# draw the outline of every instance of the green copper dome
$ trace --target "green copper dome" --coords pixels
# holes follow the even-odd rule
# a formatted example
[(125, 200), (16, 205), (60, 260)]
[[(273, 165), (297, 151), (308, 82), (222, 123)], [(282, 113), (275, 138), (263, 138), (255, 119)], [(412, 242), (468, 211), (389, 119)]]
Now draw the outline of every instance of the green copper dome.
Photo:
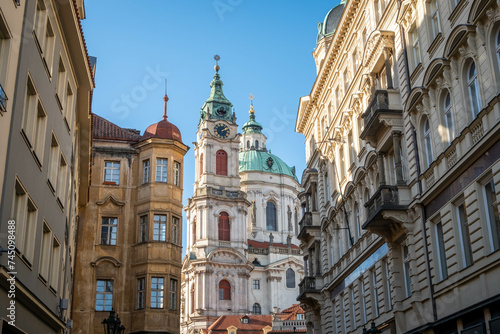
[(255, 120), (255, 114), (253, 109), (253, 105), (251, 105), (251, 107), (249, 115), (249, 121), (245, 123), (242, 127), (243, 131), (244, 134), (253, 133), (260, 133), (263, 128), (261, 124), (256, 121)]
[(285, 175), (292, 177), (298, 182), (300, 182), (295, 174), (295, 167), (290, 167), (278, 157), (274, 155), (269, 152), (262, 150), (246, 150), (239, 153), (239, 172), (256, 171), (266, 172), (271, 173)]

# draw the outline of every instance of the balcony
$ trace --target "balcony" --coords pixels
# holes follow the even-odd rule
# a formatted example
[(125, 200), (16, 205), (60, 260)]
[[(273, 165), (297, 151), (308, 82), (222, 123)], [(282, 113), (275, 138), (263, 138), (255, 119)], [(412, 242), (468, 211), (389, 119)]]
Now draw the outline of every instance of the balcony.
[(320, 288), (316, 285), (316, 277), (306, 276), (299, 284), (299, 295), (296, 299), (302, 303), (304, 303), (313, 306), (317, 305), (320, 301), (321, 297), (321, 292)]
[[(402, 223), (403, 217), (406, 217), (407, 213), (406, 211), (408, 206), (401, 204), (399, 190), (397, 186), (387, 185), (382, 185), (368, 201), (365, 205), (367, 212), (367, 219), (363, 226), (364, 229), (370, 230), (384, 237), (390, 236), (394, 231), (394, 223)], [(400, 221), (395, 217), (399, 217)]]
[(299, 223), (299, 232), (298, 237), (301, 241), (302, 239), (306, 240), (308, 239), (308, 235), (315, 235), (315, 232), (319, 233), (320, 231), (319, 216), (319, 212), (305, 212), (302, 218)]
[(373, 98), (368, 107), (362, 116), (364, 120), (364, 129), (360, 136), (364, 140), (375, 141), (379, 133), (387, 127), (399, 126), (403, 127), (402, 113), (403, 115), (399, 90), (390, 89), (392, 90), (378, 90), (373, 94)]

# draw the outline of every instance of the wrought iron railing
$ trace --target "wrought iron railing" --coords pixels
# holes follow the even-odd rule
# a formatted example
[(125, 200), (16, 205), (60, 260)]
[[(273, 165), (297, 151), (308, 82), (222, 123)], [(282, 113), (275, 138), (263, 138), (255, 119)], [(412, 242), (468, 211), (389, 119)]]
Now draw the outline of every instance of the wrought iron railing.
[(399, 203), (397, 186), (387, 185), (383, 185), (378, 188), (377, 192), (370, 198), (370, 199), (365, 205), (367, 208), (368, 218), (380, 208), (385, 205), (398, 205)]
[(299, 283), (299, 294), (301, 294), (309, 292), (318, 292), (317, 288), (316, 287), (316, 279), (315, 277), (307, 276)]

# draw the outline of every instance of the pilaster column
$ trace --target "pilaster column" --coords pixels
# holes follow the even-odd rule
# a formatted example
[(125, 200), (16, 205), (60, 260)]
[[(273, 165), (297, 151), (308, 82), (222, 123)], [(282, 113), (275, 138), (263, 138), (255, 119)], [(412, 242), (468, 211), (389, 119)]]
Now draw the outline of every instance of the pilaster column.
[(390, 58), (392, 54), (392, 49), (388, 47), (384, 47), (384, 55), (386, 72), (387, 86), (388, 89), (393, 89), (392, 72), (390, 61)]
[(396, 173), (397, 184), (405, 184), (403, 174), (401, 155), (401, 144), (400, 140), (401, 132), (399, 131), (393, 131), (392, 133), (393, 139), (394, 153), (394, 157)]
[(379, 186), (387, 185), (386, 184), (386, 180), (384, 164), (384, 158), (385, 154), (381, 152), (380, 151), (377, 155), (378, 160), (379, 178)]

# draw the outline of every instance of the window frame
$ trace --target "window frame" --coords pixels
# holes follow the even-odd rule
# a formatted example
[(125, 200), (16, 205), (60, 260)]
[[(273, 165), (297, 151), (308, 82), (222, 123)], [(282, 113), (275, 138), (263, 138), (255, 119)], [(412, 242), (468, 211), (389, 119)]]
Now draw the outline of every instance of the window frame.
[(139, 277), (141, 278), (137, 278), (137, 300), (136, 309), (139, 310), (145, 309), (145, 303), (146, 285), (146, 281), (145, 277)]
[(451, 94), (449, 90), (448, 89), (444, 95), (442, 102), (443, 109), (444, 123), (446, 129), (448, 144), (451, 144), (452, 142), (455, 138), (455, 132), (454, 119), (452, 103), (451, 98)]
[(176, 279), (170, 278), (170, 298), (169, 309), (172, 310), (177, 310), (177, 306), (178, 302), (177, 303), (178, 287), (178, 280)]
[(425, 117), (425, 119), (423, 123), (422, 131), (424, 148), (425, 156), (426, 168), (429, 168), (433, 161), (434, 161), (433, 154), (433, 147), (432, 134), (430, 126), (429, 117)]
[[(120, 177), (120, 168), (121, 166), (120, 161), (116, 161), (106, 160), (104, 162), (104, 168), (103, 183), (107, 185), (119, 185)], [(117, 173), (118, 175), (115, 174)]]
[(151, 278), (150, 303), (150, 308), (153, 309), (163, 309), (164, 307), (165, 283), (165, 278), (163, 277), (159, 277), (155, 276)]
[[(105, 216), (107, 217), (101, 217), (100, 241), (99, 245), (104, 246), (116, 246), (117, 244), (117, 236), (118, 218), (116, 217), (111, 217)], [(107, 233), (106, 238), (105, 240), (102, 233)], [(104, 222), (107, 220), (107, 223)], [(106, 229), (106, 232), (103, 231)]]
[(260, 280), (256, 279), (253, 279), (252, 284), (252, 289), (255, 290), (260, 290)]
[(150, 183), (151, 162), (150, 160), (151, 159), (144, 159), (143, 162), (143, 178), (142, 183), (145, 184)]
[(179, 186), (180, 188), (181, 182), (180, 183), (181, 176), (181, 165), (179, 162), (175, 161), (174, 162), (174, 175), (173, 173), (174, 179), (174, 185)]
[(171, 219), (171, 242), (177, 244), (179, 243), (179, 232), (180, 220), (178, 217), (174, 216), (172, 216)]
[(277, 214), (276, 205), (273, 201), (269, 200), (268, 200), (266, 204), (266, 230), (269, 231), (277, 231)]
[[(164, 242), (166, 242), (167, 228), (167, 215), (165, 214), (154, 214), (153, 235), (153, 241)], [(159, 220), (156, 219), (159, 218)]]
[(231, 227), (229, 215), (227, 212), (223, 211), (219, 213), (218, 224), (218, 240), (221, 241), (231, 241)]
[(143, 243), (148, 241), (148, 231), (149, 215), (147, 214), (143, 215), (142, 214), (139, 218), (139, 243)]
[(222, 150), (218, 150), (216, 153), (216, 175), (221, 176), (227, 176), (228, 174), (228, 155), (226, 151)]
[[(485, 181), (481, 185), (481, 190), (483, 199), (485, 214), (485, 221), (487, 225), (486, 231), (488, 235), (488, 239), (490, 247), (490, 252), (492, 253), (500, 249), (500, 224), (499, 197), (496, 189), (494, 180), (490, 172), (490, 174)], [(495, 198), (493, 201), (492, 194), (494, 194)], [(487, 188), (491, 188), (488, 192)]]
[(472, 246), (470, 238), (469, 227), (469, 223), (467, 217), (467, 209), (463, 198), (454, 204), (455, 208), (455, 213), (457, 232), (459, 244), (457, 245), (459, 249), (459, 253), (461, 268), (464, 269), (470, 266), (474, 263), (473, 258)]
[(168, 181), (168, 159), (166, 158), (156, 158), (156, 173), (155, 180), (156, 182), (167, 183)]
[[(469, 102), (470, 109), (472, 113), (472, 119), (475, 119), (481, 111), (482, 107), (481, 98), (478, 75), (477, 67), (474, 60), (471, 58), (466, 68), (466, 78), (467, 90), (466, 90), (468, 94)], [(474, 68), (473, 74), (471, 76), (471, 69)], [(474, 100), (473, 96), (475, 94), (476, 98)]]
[(221, 279), (223, 280), (219, 281), (218, 287), (219, 295), (218, 293), (219, 300), (231, 300), (231, 285), (229, 281), (225, 279)]
[(435, 245), (436, 255), (435, 259), (437, 264), (439, 281), (442, 281), (448, 278), (448, 271), (446, 253), (446, 249), (444, 239), (444, 233), (441, 219), (433, 224), (434, 232), (434, 239)]
[(291, 268), (288, 268), (286, 271), (285, 278), (286, 276), (286, 288), (291, 289), (295, 289), (296, 287), (296, 275), (295, 271)]
[[(113, 297), (114, 285), (114, 281), (109, 279), (97, 279), (96, 283), (95, 296), (95, 311), (100, 312), (107, 312), (112, 311), (113, 307)], [(102, 300), (103, 302), (102, 309), (98, 309), (98, 301), (100, 300), (99, 295), (103, 296)], [(99, 291), (99, 282), (103, 282), (104, 284), (104, 289), (103, 291)], [(107, 306), (106, 303), (107, 299), (109, 301), (110, 299), (110, 305)], [(112, 291), (106, 291), (110, 286), (110, 290)], [(107, 296), (111, 296), (111, 298), (107, 298)]]
[(262, 309), (259, 303), (254, 303), (252, 307), (252, 314), (255, 315), (261, 315), (262, 313)]
[(401, 258), (403, 266), (403, 276), (404, 284), (405, 298), (411, 297), (412, 295), (411, 281), (410, 254), (409, 249), (407, 244), (403, 244), (401, 247), (401, 252), (402, 256)]

